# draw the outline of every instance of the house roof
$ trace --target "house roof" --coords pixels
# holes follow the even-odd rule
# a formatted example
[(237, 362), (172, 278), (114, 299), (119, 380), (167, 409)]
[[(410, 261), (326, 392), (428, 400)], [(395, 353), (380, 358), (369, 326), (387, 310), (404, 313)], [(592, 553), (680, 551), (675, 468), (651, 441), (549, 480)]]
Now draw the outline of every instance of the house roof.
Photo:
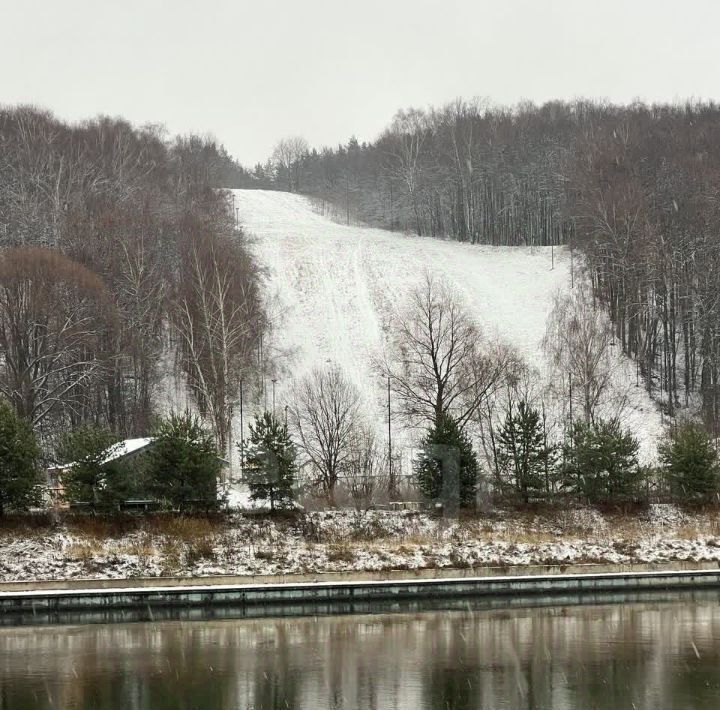
[(123, 458), (131, 454), (138, 452), (147, 447), (154, 441), (153, 437), (126, 439), (108, 448), (106, 455), (101, 463), (108, 463), (115, 460)]
[[(104, 464), (124, 458), (131, 455), (142, 451), (148, 447), (155, 441), (155, 437), (143, 437), (123, 440), (115, 444), (108, 448), (102, 462)], [(76, 464), (74, 462), (50, 467), (50, 470), (64, 470), (70, 468)], [(229, 462), (225, 459), (218, 456), (218, 460), (225, 466), (229, 466)]]
[[(154, 437), (146, 437), (142, 438), (136, 438), (123, 440), (109, 447), (101, 463), (103, 464), (123, 458), (127, 456), (141, 451), (147, 447), (154, 441)], [(67, 462), (69, 463), (59, 464), (48, 467), (48, 471), (63, 471), (72, 468), (76, 462)]]

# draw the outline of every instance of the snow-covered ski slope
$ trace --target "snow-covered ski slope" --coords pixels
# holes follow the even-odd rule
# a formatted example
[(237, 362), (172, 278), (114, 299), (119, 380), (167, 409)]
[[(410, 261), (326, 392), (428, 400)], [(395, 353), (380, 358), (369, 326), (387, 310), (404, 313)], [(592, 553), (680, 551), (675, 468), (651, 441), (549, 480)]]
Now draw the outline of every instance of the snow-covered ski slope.
[[(429, 271), (450, 281), (466, 301), (468, 307), (489, 338), (499, 338), (513, 345), (530, 363), (542, 368), (541, 342), (555, 292), (570, 287), (570, 257), (566, 249), (556, 249), (553, 269), (550, 248), (473, 246), (452, 241), (403, 235), (378, 229), (338, 224), (317, 213), (309, 198), (277, 191), (235, 190), (234, 197), (243, 227), (253, 240), (253, 248), (266, 274), (265, 284), (275, 324), (275, 346), (283, 355), (277, 384), (279, 397), (293, 380), (314, 367), (336, 362), (360, 389), (374, 418), (384, 419), (382, 382), (373, 364), (373, 357), (381, 353), (386, 344), (393, 311), (402, 307), (406, 294)], [(633, 408), (626, 421), (649, 445), (660, 430), (659, 414), (642, 389), (632, 388)], [(627, 367), (628, 374), (634, 380), (634, 367)]]

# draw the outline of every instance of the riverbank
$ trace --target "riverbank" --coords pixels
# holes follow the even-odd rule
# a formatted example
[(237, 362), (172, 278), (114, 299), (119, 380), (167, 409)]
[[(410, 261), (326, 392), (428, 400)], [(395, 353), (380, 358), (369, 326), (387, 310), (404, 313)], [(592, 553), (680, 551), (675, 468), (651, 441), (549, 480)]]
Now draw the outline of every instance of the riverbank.
[(720, 567), (720, 562), (684, 561), (672, 561), (659, 563), (611, 564), (529, 565), (498, 567), (457, 568), (367, 571), (324, 572), (308, 574), (264, 575), (224, 575), (185, 577), (135, 577), (111, 579), (79, 578), (68, 580), (31, 580), (11, 582), (0, 582), (0, 593), (25, 592), (103, 590), (188, 587), (242, 586), (249, 585), (256, 586), (306, 584), (358, 583), (388, 581), (404, 581), (500, 577), (508, 577), (607, 574), (621, 575), (625, 574), (710, 571)]
[(372, 581), (288, 582), (277, 584), (212, 584), (139, 586), (108, 588), (51, 589), (24, 591), (0, 591), (0, 626), (91, 623), (168, 620), (197, 620), (211, 618), (249, 618), (361, 613), (376, 613), (431, 609), (511, 608), (515, 606), (556, 605), (621, 601), (631, 596), (720, 589), (720, 568), (706, 570), (499, 576), (476, 576)]
[(669, 562), (712, 563), (720, 562), (720, 528), (717, 511), (687, 512), (668, 505), (653, 505), (632, 515), (606, 514), (587, 508), (533, 512), (500, 511), (488, 516), (449, 521), (423, 513), (404, 511), (321, 511), (285, 518), (269, 518), (236, 514), (216, 519), (139, 516), (107, 521), (87, 516), (45, 524), (5, 526), (0, 531), (0, 582), (31, 583), (44, 580), (97, 580), (172, 577), (260, 577), (400, 571), (412, 576), (423, 571), (540, 566), (664, 564)]

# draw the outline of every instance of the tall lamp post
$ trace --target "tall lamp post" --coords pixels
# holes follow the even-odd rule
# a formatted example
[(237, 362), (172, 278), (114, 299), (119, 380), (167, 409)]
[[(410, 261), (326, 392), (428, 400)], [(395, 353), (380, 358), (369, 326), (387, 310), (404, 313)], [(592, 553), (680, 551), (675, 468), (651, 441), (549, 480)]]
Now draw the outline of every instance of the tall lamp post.
[(388, 375), (387, 380), (387, 404), (388, 426), (388, 464), (389, 482), (388, 480), (389, 494), (393, 497), (396, 493), (396, 485), (394, 477), (392, 451), (392, 440), (391, 417), (391, 398), (390, 400), (391, 388), (390, 378)]
[(240, 473), (241, 481), (244, 477), (244, 438), (243, 415), (243, 380), (241, 377), (240, 384), (240, 453)]

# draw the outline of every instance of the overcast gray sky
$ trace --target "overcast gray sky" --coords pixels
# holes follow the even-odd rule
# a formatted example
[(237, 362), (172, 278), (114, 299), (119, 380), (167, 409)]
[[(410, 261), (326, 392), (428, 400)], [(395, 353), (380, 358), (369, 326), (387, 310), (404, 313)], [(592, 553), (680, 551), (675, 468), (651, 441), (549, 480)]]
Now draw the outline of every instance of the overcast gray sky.
[(387, 0), (271, 0), (251, 2), (247, 0), (0, 0), (0, 103), (34, 103), (51, 109), (60, 117), (73, 120), (101, 114), (121, 115), (136, 123), (163, 122), (172, 133), (212, 133), (243, 163), (263, 162), (280, 136), (301, 134), (313, 145), (334, 144), (356, 135), (360, 141), (376, 138), (398, 108), (444, 104), (456, 97), (484, 96), (497, 103), (589, 96), (625, 102), (637, 97), (650, 101), (720, 97), (720, 2), (716, 0)]

